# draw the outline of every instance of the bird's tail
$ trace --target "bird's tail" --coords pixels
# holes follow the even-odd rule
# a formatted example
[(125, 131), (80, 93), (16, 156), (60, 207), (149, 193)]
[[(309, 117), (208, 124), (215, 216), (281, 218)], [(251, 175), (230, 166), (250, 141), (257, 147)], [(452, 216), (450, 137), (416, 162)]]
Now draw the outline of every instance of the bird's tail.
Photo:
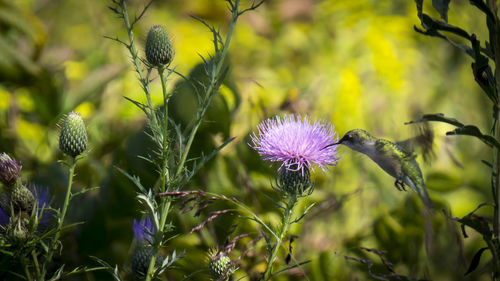
[(424, 182), (422, 177), (421, 177), (414, 182), (410, 177), (406, 176), (405, 177), (404, 182), (409, 185), (412, 190), (416, 192), (426, 207), (427, 209), (432, 211), (434, 209), (433, 204), (430, 198), (428, 193)]
[(420, 197), (427, 208), (428, 209), (432, 211), (433, 210), (434, 210), (433, 204), (430, 198), (426, 188), (425, 184), (422, 184), (421, 193), (419, 193), (419, 197)]

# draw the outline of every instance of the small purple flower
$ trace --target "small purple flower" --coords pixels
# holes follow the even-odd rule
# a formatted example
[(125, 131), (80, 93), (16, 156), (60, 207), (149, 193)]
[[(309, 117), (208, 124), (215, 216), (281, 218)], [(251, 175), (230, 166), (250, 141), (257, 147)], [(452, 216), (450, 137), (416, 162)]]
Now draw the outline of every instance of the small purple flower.
[(264, 160), (274, 162), (282, 162), (280, 169), (284, 166), (289, 170), (297, 171), (299, 170), (304, 171), (304, 167), (306, 168), (313, 169), (313, 164), (318, 165), (323, 171), (328, 166), (335, 166), (338, 160), (337, 145), (327, 147), (328, 145), (337, 141), (338, 137), (332, 125), (325, 121), (315, 121), (313, 124), (307, 116), (303, 118), (293, 115), (286, 115), (282, 118), (278, 117), (270, 118), (262, 122), (258, 126), (258, 133), (251, 135), (252, 144), (249, 145), (258, 152)]
[(32, 184), (30, 188), (32, 192), (36, 198), (38, 206), (39, 225), (43, 226), (47, 226), (49, 224), (51, 217), (51, 210), (48, 210), (49, 207), (50, 195), (48, 188), (39, 186)]
[(138, 244), (151, 243), (152, 243), (152, 234), (154, 234), (154, 228), (152, 223), (149, 217), (145, 217), (147, 218), (140, 220), (142, 221), (138, 221), (134, 219), (133, 224), (133, 229), (136, 240)]
[(0, 181), (6, 185), (6, 186), (10, 186), (14, 185), (18, 178), (21, 177), (21, 172), (22, 166), (20, 162), (17, 162), (5, 153), (0, 153)]
[(9, 223), (10, 219), (6, 212), (1, 208), (0, 209), (0, 233)]

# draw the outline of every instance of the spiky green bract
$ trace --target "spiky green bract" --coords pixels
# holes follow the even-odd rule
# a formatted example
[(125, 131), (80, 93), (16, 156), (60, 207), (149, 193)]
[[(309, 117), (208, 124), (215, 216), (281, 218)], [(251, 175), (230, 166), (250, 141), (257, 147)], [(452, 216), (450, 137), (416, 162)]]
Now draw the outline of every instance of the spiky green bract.
[(167, 66), (171, 63), (173, 56), (173, 52), (171, 43), (169, 38), (165, 30), (159, 25), (154, 25), (149, 31), (147, 37), (145, 51), (146, 56), (147, 60), (152, 66), (159, 67)]
[(26, 186), (19, 182), (17, 182), (14, 186), (9, 192), (9, 200), (12, 205), (13, 206), (15, 211), (30, 211), (32, 210), (35, 199), (35, 198), (31, 190), (29, 190)]
[(8, 187), (12, 187), (21, 176), (21, 173), (22, 165), (14, 160), (9, 156), (5, 153), (1, 153), (0, 156), (0, 181)]
[[(141, 277), (145, 276), (145, 275), (148, 270), (149, 265), (151, 261), (151, 259), (155, 252), (154, 248), (150, 246), (138, 245), (133, 254), (131, 262), (132, 271), (137, 277)], [(156, 266), (160, 266), (163, 260), (163, 256), (157, 255), (155, 263)]]
[(299, 196), (303, 194), (312, 186), (311, 181), (309, 168), (306, 166), (301, 170), (295, 169), (291, 169), (283, 167), (278, 171), (279, 175), (277, 181), (278, 190), (286, 194), (291, 195), (295, 195)]
[(79, 114), (75, 112), (71, 112), (66, 116), (62, 125), (60, 135), (59, 142), (59, 146), (61, 150), (66, 154), (74, 158), (84, 152), (87, 146), (88, 142), (87, 134), (84, 122), (82, 118)]
[(210, 253), (209, 260), (209, 265), (208, 265), (210, 273), (212, 279), (218, 281), (223, 281), (228, 280), (231, 275), (233, 271), (233, 267), (230, 258), (224, 253), (218, 253), (214, 251)]

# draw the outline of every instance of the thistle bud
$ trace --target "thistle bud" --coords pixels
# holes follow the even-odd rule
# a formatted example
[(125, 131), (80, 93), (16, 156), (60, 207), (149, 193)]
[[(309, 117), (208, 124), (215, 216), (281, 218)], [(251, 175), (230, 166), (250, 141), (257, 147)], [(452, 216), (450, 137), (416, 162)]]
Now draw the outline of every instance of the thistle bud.
[(29, 233), (24, 221), (19, 217), (10, 220), (11, 225), (9, 227), (8, 236), (11, 240), (15, 242), (22, 243), (28, 239)]
[(8, 187), (10, 187), (14, 185), (21, 176), (21, 173), (22, 165), (11, 158), (5, 153), (1, 153), (0, 156), (0, 181)]
[(59, 146), (61, 150), (66, 154), (74, 158), (84, 152), (87, 146), (88, 141), (86, 129), (83, 120), (79, 114), (75, 112), (70, 112), (66, 117), (62, 126), (60, 134), (59, 142)]
[(35, 198), (32, 192), (25, 186), (19, 182), (9, 191), (9, 196), (10, 202), (14, 207), (15, 210), (26, 211), (30, 211), (32, 210), (35, 199)]
[(154, 25), (149, 31), (147, 36), (146, 43), (145, 52), (147, 60), (152, 66), (162, 67), (171, 63), (173, 56), (173, 52), (169, 37), (164, 29), (158, 25)]
[(284, 167), (279, 171), (278, 186), (280, 190), (286, 193), (300, 195), (312, 186), (311, 185), (310, 172), (308, 167), (304, 166), (303, 170), (295, 170)]
[[(133, 254), (131, 262), (132, 271), (136, 276), (141, 277), (146, 275), (151, 259), (154, 254), (154, 248), (149, 246), (138, 245)], [(155, 266), (160, 266), (162, 262), (163, 258), (159, 255), (157, 255)]]
[(211, 277), (214, 280), (224, 281), (229, 279), (233, 271), (233, 267), (231, 261), (229, 257), (223, 253), (212, 252), (209, 257), (209, 269)]

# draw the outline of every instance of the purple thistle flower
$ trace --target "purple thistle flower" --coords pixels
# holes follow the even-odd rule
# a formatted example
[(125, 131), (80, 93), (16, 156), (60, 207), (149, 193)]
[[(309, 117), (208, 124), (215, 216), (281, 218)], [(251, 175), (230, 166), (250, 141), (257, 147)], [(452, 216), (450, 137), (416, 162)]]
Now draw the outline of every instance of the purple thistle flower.
[(147, 242), (152, 243), (152, 235), (155, 231), (154, 230), (153, 225), (149, 217), (145, 217), (147, 218), (140, 220), (142, 221), (138, 221), (134, 219), (133, 224), (133, 229), (136, 240), (138, 244), (143, 244)]
[[(51, 210), (46, 209), (49, 208), (50, 194), (48, 188), (39, 186), (32, 184), (30, 188), (32, 192), (35, 196), (37, 201), (38, 207), (39, 224), (42, 226), (47, 226), (49, 223), (51, 218), (50, 213), (51, 215)], [(43, 214), (42, 212), (43, 209)]]
[(1, 208), (0, 209), (0, 231), (4, 228), (9, 224), (10, 219), (6, 212)]
[(337, 141), (338, 137), (332, 125), (325, 121), (315, 121), (313, 124), (307, 116), (303, 118), (293, 115), (286, 115), (282, 118), (278, 116), (261, 122), (258, 126), (258, 133), (251, 135), (252, 144), (248, 144), (255, 149), (264, 160), (274, 162), (282, 162), (280, 169), (285, 166), (287, 170), (302, 171), (306, 168), (313, 169), (313, 164), (317, 165), (324, 171), (327, 166), (335, 166), (338, 160), (337, 145), (326, 147), (328, 145)]
[(10, 157), (5, 153), (0, 153), (0, 182), (1, 182), (10, 187), (10, 186), (14, 185), (17, 180), (17, 179), (21, 177), (21, 172), (22, 166), (20, 162), (17, 162)]

